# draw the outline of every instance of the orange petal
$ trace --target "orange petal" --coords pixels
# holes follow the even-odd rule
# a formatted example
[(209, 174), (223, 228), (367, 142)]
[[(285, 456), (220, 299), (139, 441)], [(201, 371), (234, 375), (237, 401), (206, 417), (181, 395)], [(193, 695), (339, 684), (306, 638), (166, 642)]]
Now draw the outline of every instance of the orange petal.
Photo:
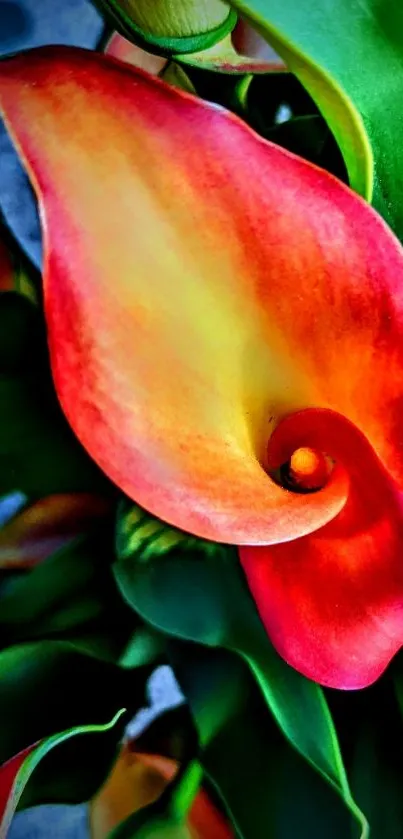
[(336, 467), (322, 491), (304, 496), (285, 491), (267, 476), (267, 442), (280, 418), (312, 405), (336, 409), (362, 428), (393, 476), (402, 478), (403, 463), (400, 428), (403, 351), (403, 252), (385, 224), (362, 200), (328, 174), (259, 138), (237, 118), (111, 59), (84, 51), (58, 47), (43, 49), (0, 64), (0, 103), (39, 194), (45, 231), (45, 302), (53, 373), (61, 404), (77, 435), (102, 468), (129, 496), (163, 519), (200, 536), (242, 544), (276, 543), (305, 535), (329, 521), (343, 508), (347, 494), (346, 473)]

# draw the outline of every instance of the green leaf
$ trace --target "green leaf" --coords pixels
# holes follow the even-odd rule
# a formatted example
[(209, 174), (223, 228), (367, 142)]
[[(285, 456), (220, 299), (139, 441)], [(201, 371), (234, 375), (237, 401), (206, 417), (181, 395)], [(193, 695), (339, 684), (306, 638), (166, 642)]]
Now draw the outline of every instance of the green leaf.
[[(78, 726), (49, 737), (31, 748), (16, 756), (11, 763), (16, 767), (15, 773), (11, 772), (9, 767), (0, 767), (0, 789), (8, 779), (12, 781), (9, 787), (6, 805), (0, 816), (0, 839), (5, 839), (6, 835), (14, 814), (22, 798), (26, 798), (24, 806), (32, 806), (33, 803), (37, 803), (36, 796), (29, 795), (31, 781), (33, 773), (35, 782), (39, 766), (54, 750), (58, 750), (66, 743), (77, 737), (85, 739), (84, 750), (90, 749), (95, 735), (108, 734), (116, 727), (118, 733), (113, 732), (112, 755), (110, 745), (106, 752), (107, 756), (106, 765), (104, 760), (100, 779), (100, 766), (93, 765), (95, 772), (82, 797), (80, 792), (78, 800), (85, 800), (88, 787), (95, 792), (97, 787), (95, 779), (102, 782), (110, 764), (112, 756), (116, 749), (119, 733), (122, 729), (122, 718), (125, 710), (121, 710), (116, 713), (111, 721), (105, 724)], [(69, 780), (73, 783), (74, 790), (78, 789), (77, 777), (70, 766)], [(76, 759), (80, 757), (82, 743), (74, 743), (76, 750)], [(48, 797), (45, 791), (39, 798), (40, 802), (46, 801)], [(77, 800), (72, 788), (69, 793), (72, 801)], [(78, 762), (78, 775), (82, 768)], [(49, 779), (52, 785), (52, 774)], [(66, 775), (66, 767), (62, 768)], [(5, 792), (2, 788), (2, 798)]]
[(101, 724), (123, 706), (133, 713), (145, 704), (146, 684), (151, 668), (147, 667), (128, 671), (79, 651), (67, 643), (47, 641), (17, 645), (0, 652), (0, 765), (33, 743), (68, 728), (90, 724)]
[(310, 93), (325, 117), (343, 153), (352, 187), (373, 203), (399, 236), (403, 237), (403, 206), (401, 200), (403, 184), (403, 132), (399, 103), (403, 95), (403, 6), (399, 0), (272, 0), (230, 0), (230, 4), (253, 23), (274, 47)]
[(116, 657), (120, 655), (138, 623), (133, 613), (122, 600), (117, 588), (110, 568), (113, 551), (111, 528), (104, 522), (96, 531), (72, 540), (31, 571), (14, 580), (0, 596), (0, 631), (1, 647), (40, 638), (64, 638), (88, 649), (89, 634), (97, 649), (97, 653), (109, 658), (111, 653)]
[(207, 775), (220, 795), (240, 839), (287, 839), (296, 835), (301, 839), (350, 839), (360, 836), (360, 828), (357, 822), (352, 822), (351, 816), (334, 790), (294, 751), (281, 734), (264, 704), (263, 699), (241, 659), (229, 653), (203, 649), (197, 646), (175, 641), (171, 643), (171, 660), (182, 689), (186, 696), (198, 731), (201, 744), (200, 760)]
[(286, 738), (339, 793), (362, 827), (364, 837), (367, 823), (352, 799), (332, 719), (322, 689), (316, 684), (304, 678), (282, 660), (269, 642), (244, 579), (235, 549), (221, 546), (221, 556), (210, 556), (200, 551), (178, 553), (174, 551), (159, 562), (139, 563), (135, 556), (116, 563), (114, 567), (115, 576), (123, 596), (141, 616), (159, 630), (173, 636), (213, 647), (222, 647), (240, 654), (248, 664), (274, 717)]

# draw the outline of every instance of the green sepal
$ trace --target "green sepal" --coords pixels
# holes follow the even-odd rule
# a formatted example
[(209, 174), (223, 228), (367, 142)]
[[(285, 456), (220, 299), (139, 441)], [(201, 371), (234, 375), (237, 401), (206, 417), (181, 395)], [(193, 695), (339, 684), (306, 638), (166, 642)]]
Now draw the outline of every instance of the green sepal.
[(152, 560), (163, 557), (174, 550), (178, 552), (199, 551), (204, 555), (215, 557), (225, 555), (226, 547), (218, 543), (192, 536), (183, 531), (168, 525), (125, 497), (118, 503), (115, 550), (119, 561), (132, 560), (137, 563), (147, 563)]
[(230, 8), (226, 19), (218, 26), (209, 31), (184, 37), (156, 36), (149, 32), (145, 32), (131, 19), (129, 15), (112, 0), (95, 0), (95, 4), (110, 23), (119, 33), (135, 44), (148, 52), (163, 56), (169, 57), (198, 52), (210, 48), (227, 36), (235, 27), (237, 20), (237, 13)]

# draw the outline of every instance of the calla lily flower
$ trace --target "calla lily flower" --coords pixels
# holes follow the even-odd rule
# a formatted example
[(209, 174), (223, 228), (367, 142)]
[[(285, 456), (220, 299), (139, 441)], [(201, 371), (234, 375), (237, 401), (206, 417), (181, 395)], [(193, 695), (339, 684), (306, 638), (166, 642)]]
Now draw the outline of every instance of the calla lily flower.
[(129, 496), (159, 518), (199, 537), (238, 545), (243, 568), (266, 630), (281, 655), (302, 673), (322, 684), (340, 688), (360, 688), (376, 679), (403, 643), (403, 436), (401, 426), (403, 382), (403, 249), (384, 222), (365, 202), (329, 174), (261, 139), (236, 117), (111, 58), (72, 48), (45, 48), (1, 63), (0, 102), (9, 129), (30, 175), (40, 201), (45, 243), (44, 299), (54, 382), (64, 411), (79, 439), (108, 476)]

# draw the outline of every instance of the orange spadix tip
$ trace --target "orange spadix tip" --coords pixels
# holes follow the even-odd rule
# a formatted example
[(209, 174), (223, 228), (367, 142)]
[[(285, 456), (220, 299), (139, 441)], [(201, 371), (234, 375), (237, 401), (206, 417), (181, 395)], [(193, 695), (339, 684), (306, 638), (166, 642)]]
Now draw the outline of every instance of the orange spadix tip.
[(309, 489), (320, 488), (326, 483), (329, 473), (329, 464), (327, 456), (319, 451), (309, 447), (302, 447), (295, 450), (290, 459), (289, 474), (294, 482)]

